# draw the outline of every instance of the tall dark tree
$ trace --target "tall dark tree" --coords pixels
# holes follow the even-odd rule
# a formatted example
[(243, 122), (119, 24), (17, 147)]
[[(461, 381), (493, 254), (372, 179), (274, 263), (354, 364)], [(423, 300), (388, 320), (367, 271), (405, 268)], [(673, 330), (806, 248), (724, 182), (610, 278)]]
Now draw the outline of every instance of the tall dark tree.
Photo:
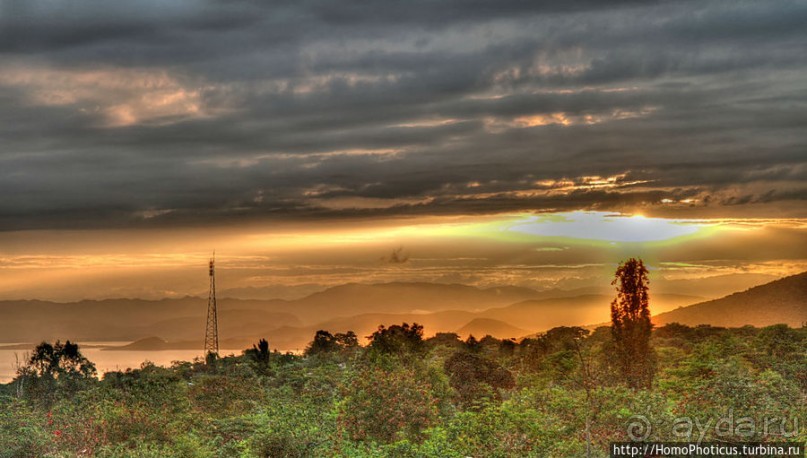
[(52, 345), (47, 342), (40, 343), (34, 350), (28, 361), (27, 365), (18, 369), (19, 374), (40, 377), (58, 378), (65, 376), (77, 376), (91, 378), (96, 376), (96, 369), (93, 363), (82, 355), (77, 344), (72, 343), (68, 340), (63, 344), (59, 341)]
[(17, 368), (17, 376), (15, 380), (18, 396), (27, 397), (48, 406), (57, 398), (73, 393), (88, 386), (95, 379), (97, 372), (94, 364), (81, 354), (78, 345), (67, 341), (63, 343), (58, 341), (54, 344), (43, 342), (36, 346), (26, 364)]
[(648, 272), (641, 259), (630, 258), (617, 268), (612, 285), (616, 286), (617, 295), (611, 304), (612, 334), (617, 363), (628, 386), (635, 388), (647, 388), (651, 386), (655, 369), (652, 349), (650, 343), (652, 328), (649, 309)]
[(257, 345), (253, 345), (253, 349), (248, 349), (245, 353), (249, 355), (257, 362), (261, 364), (266, 365), (269, 363), (271, 354), (269, 347), (268, 341), (265, 339), (260, 339)]
[(397, 354), (402, 356), (409, 354), (417, 354), (424, 350), (423, 331), (423, 326), (415, 323), (410, 326), (407, 322), (400, 325), (393, 325), (388, 328), (382, 325), (378, 327), (378, 330), (368, 337), (371, 340), (369, 345), (371, 349), (387, 354)]
[(315, 337), (306, 350), (306, 355), (311, 355), (323, 353), (328, 353), (338, 349), (335, 338), (331, 333), (325, 330), (319, 330), (315, 333)]
[(333, 334), (324, 330), (318, 330), (315, 335), (314, 340), (311, 342), (306, 350), (306, 355), (324, 354), (354, 350), (359, 347), (358, 338), (352, 330), (345, 333), (339, 333)]

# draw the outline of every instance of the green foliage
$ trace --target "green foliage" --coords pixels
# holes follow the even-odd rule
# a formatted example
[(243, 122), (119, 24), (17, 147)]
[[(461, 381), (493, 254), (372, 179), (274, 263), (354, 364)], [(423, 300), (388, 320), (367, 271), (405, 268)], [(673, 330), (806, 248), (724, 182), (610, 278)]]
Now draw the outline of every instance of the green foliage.
[(305, 393), (301, 395), (286, 387), (270, 391), (269, 396), (270, 402), (263, 404), (256, 413), (248, 417), (254, 426), (254, 434), (243, 438), (250, 452), (257, 456), (272, 456), (295, 457), (319, 456), (328, 455), (324, 452), (331, 446), (330, 440), (335, 436), (335, 426), (332, 414), (328, 408), (330, 403), (317, 398), (317, 394)]
[(442, 347), (449, 348), (462, 348), (462, 342), (460, 339), (458, 334), (454, 333), (447, 333), (441, 332), (434, 335), (434, 336), (426, 340), (427, 345), (431, 348), (438, 348)]
[[(484, 337), (471, 349), (455, 335), (445, 334), (423, 341), (420, 326), (382, 327), (370, 347), (353, 346), (349, 334), (319, 334), (321, 340), (307, 356), (276, 353), (261, 342), (237, 357), (218, 358), (212, 366), (198, 360), (165, 368), (146, 363), (138, 369), (104, 374), (103, 380), (69, 375), (71, 365), (52, 366), (43, 362), (29, 377), (50, 380), (49, 391), (30, 390), (31, 380), (21, 394), (18, 388), (20, 377), (0, 391), (0, 457), (264, 457), (268, 456), (435, 457), (491, 456), (573, 457), (606, 455), (609, 442), (631, 440), (629, 425), (641, 417), (652, 425), (645, 439), (658, 441), (703, 440), (737, 441), (805, 440), (806, 411), (804, 378), (806, 329), (782, 327), (728, 329), (671, 325), (656, 329), (651, 337), (660, 370), (652, 389), (626, 387), (620, 366), (615, 363), (610, 329), (556, 328), (520, 343)], [(747, 431), (745, 420), (752, 417), (758, 427), (754, 432)], [(63, 382), (75, 377), (82, 385), (68, 387)], [(764, 433), (764, 420), (775, 420)]]
[(358, 338), (352, 330), (345, 333), (338, 333), (334, 335), (324, 330), (320, 330), (315, 333), (314, 339), (306, 350), (306, 355), (308, 356), (328, 354), (337, 352), (344, 353), (358, 348)]
[(771, 369), (780, 373), (788, 379), (796, 383), (802, 391), (807, 391), (807, 327), (796, 329), (791, 328), (781, 324), (761, 329), (756, 336), (757, 346), (761, 348), (759, 358), (755, 361), (760, 369)]
[(54, 448), (54, 436), (47, 430), (48, 424), (47, 416), (40, 409), (36, 409), (30, 404), (21, 400), (9, 397), (0, 397), (0, 457), (4, 458), (21, 457), (34, 457), (43, 456), (50, 450)]
[(432, 393), (430, 380), (426, 371), (400, 366), (391, 370), (371, 364), (363, 364), (347, 375), (347, 379), (342, 388), (342, 399), (338, 407), (338, 426), (351, 440), (362, 441), (370, 440), (385, 443), (398, 439), (418, 440), (423, 430), (434, 423), (437, 418), (439, 400)]
[(215, 374), (217, 375), (202, 375), (195, 378), (193, 384), (188, 389), (188, 394), (194, 409), (213, 415), (223, 413), (229, 416), (242, 414), (250, 411), (255, 404), (261, 403), (264, 399), (263, 391), (257, 378), (249, 377)]
[(96, 374), (96, 369), (93, 363), (86, 359), (81, 353), (77, 344), (73, 344), (69, 340), (62, 344), (59, 340), (54, 344), (43, 342), (36, 346), (33, 352), (25, 365), (18, 368), (17, 376), (14, 382), (20, 394), (47, 407), (60, 397), (72, 395), (81, 390), (90, 387), (95, 380)]
[(370, 349), (383, 354), (392, 354), (400, 356), (416, 355), (425, 350), (423, 338), (423, 327), (415, 322), (410, 326), (407, 322), (400, 325), (393, 325), (386, 329), (382, 324), (370, 337)]
[(515, 381), (511, 373), (496, 362), (465, 351), (456, 351), (445, 363), (445, 372), (449, 374), (451, 386), (457, 391), (457, 402), (462, 407), (475, 407), (492, 400), (501, 400), (499, 389), (512, 389), (515, 385)]
[(26, 366), (21, 368), (21, 372), (39, 377), (50, 376), (55, 378), (74, 375), (87, 378), (96, 376), (96, 370), (94, 364), (87, 360), (80, 352), (77, 344), (73, 344), (68, 340), (63, 344), (59, 341), (52, 345), (46, 341), (37, 345)]

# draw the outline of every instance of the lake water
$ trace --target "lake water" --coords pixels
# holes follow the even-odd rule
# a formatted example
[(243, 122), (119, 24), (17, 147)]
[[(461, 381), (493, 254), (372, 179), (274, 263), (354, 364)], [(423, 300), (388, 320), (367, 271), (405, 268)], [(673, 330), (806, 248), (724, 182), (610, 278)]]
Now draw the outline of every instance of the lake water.
[[(195, 358), (202, 358), (205, 353), (201, 350), (172, 350), (150, 351), (106, 351), (99, 348), (88, 348), (84, 345), (124, 345), (131, 342), (87, 342), (79, 345), (82, 354), (95, 364), (99, 376), (105, 372), (123, 370), (130, 368), (139, 368), (143, 362), (148, 361), (160, 366), (170, 366), (173, 361), (191, 361)], [(0, 349), (0, 383), (8, 383), (16, 376), (16, 362), (18, 358), (21, 364), (25, 362), (26, 354), (30, 354), (31, 350), (9, 349)], [(220, 350), (220, 355), (240, 355), (243, 349), (233, 350)]]

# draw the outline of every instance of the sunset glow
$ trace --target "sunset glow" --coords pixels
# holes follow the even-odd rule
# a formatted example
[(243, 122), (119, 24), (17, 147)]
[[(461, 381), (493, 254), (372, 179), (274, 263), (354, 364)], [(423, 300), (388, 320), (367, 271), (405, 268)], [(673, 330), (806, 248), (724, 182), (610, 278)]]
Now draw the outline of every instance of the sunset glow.
[(582, 457), (698, 454), (707, 446), (712, 456), (797, 456), (807, 420), (807, 128), (807, 4), (804, 0), (663, 2), (406, 0), (402, 1), (80, 1), (0, 0), (0, 457), (190, 457)]
[[(780, 276), (807, 269), (802, 246), (787, 241), (804, 237), (807, 221), (799, 219), (675, 219), (608, 212), (582, 212), (525, 214), (344, 222), (327, 225), (318, 223), (184, 231), (155, 229), (144, 233), (125, 231), (10, 233), (0, 234), (0, 243), (7, 248), (0, 264), (0, 298), (34, 297), (61, 300), (123, 296), (159, 297), (204, 294), (204, 277), (198, 271), (215, 248), (223, 280), (228, 287), (252, 287), (317, 284), (322, 288), (347, 282), (426, 281), (459, 282), (477, 285), (512, 284), (539, 288), (603, 282), (613, 263), (629, 252), (651, 259), (654, 278), (687, 278), (744, 272)], [(391, 263), (390, 255), (395, 249), (406, 255), (406, 262)], [(42, 282), (47, 282), (49, 290), (41, 289)]]
[(681, 237), (703, 234), (707, 229), (715, 227), (715, 224), (711, 224), (700, 221), (670, 220), (659, 218), (648, 218), (641, 215), (619, 215), (597, 212), (574, 212), (568, 214), (528, 217), (525, 222), (516, 223), (508, 229), (514, 231), (544, 237), (565, 237), (573, 239), (590, 240), (598, 240), (612, 242), (656, 242), (677, 239)]

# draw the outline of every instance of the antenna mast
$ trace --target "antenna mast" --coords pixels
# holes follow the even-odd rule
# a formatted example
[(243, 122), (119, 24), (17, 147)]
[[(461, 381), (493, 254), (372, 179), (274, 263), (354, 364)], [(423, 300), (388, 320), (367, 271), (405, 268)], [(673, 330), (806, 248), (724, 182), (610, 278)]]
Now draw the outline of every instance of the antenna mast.
[(215, 252), (209, 262), (209, 274), (210, 280), (206, 328), (205, 341), (205, 356), (213, 355), (217, 358), (219, 350), (217, 318), (217, 308), (215, 286)]

